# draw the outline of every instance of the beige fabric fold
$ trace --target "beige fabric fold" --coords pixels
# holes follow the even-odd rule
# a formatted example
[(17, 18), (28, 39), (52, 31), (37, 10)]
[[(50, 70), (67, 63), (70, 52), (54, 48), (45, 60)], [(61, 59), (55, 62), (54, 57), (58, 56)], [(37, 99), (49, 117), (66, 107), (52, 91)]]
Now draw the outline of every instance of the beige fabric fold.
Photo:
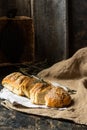
[(65, 86), (67, 86), (71, 89), (73, 89), (77, 91), (76, 94), (71, 95), (73, 102), (73, 103), (67, 110), (62, 112), (58, 112), (57, 116), (60, 117), (62, 117), (70, 119), (76, 122), (76, 123), (87, 124), (87, 93), (87, 47), (80, 49), (70, 58), (59, 62), (46, 69), (45, 69), (38, 73), (38, 76), (41, 78), (55, 82), (57, 82)]
[[(72, 100), (73, 101), (71, 105), (71, 106), (66, 109), (62, 111), (58, 110), (59, 109), (50, 108), (46, 109), (40, 108), (39, 109), (35, 108), (28, 108), (15, 104), (17, 105), (14, 105), (7, 101), (3, 102), (2, 101), (2, 105), (8, 108), (8, 109), (12, 109), (15, 110), (29, 114), (40, 115), (40, 116), (44, 116), (56, 119), (60, 119), (60, 118), (62, 119), (71, 120), (75, 122), (76, 123), (83, 124), (87, 125), (87, 113), (86, 115), (87, 111), (87, 92), (86, 87), (85, 87), (83, 82), (87, 81), (87, 79), (85, 78), (77, 80), (59, 80), (58, 83), (60, 83), (60, 84), (68, 86), (68, 87), (77, 91), (75, 94), (71, 94)], [(51, 80), (52, 82), (52, 79)]]

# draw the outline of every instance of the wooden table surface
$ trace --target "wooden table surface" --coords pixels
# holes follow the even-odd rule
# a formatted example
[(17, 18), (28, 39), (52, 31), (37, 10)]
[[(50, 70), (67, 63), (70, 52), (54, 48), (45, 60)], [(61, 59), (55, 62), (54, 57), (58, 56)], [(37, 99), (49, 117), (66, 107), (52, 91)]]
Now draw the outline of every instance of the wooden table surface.
[(0, 130), (87, 130), (87, 126), (81, 125), (76, 124), (68, 121), (60, 120), (53, 119), (44, 117), (38, 116), (27, 114), (12, 110), (10, 110), (6, 108), (1, 105), (0, 106)]

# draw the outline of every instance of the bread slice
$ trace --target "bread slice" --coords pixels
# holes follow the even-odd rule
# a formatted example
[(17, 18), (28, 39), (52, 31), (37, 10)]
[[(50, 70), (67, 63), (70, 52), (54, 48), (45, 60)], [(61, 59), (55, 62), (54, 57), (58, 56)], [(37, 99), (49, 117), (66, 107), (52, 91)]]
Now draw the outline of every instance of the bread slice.
[(71, 101), (71, 96), (68, 94), (69, 93), (62, 88), (58, 87), (54, 87), (46, 94), (45, 99), (45, 105), (49, 107), (58, 107), (56, 108), (64, 107), (70, 105)]

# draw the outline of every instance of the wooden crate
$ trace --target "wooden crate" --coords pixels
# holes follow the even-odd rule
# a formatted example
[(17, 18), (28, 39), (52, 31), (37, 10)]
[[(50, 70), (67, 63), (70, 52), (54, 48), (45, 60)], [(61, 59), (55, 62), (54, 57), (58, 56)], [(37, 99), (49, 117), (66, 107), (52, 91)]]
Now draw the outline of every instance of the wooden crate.
[(15, 18), (11, 18), (3, 17), (0, 18), (0, 63), (11, 62), (17, 63), (20, 62), (20, 63), (22, 62), (26, 62), (33, 61), (34, 59), (34, 30), (32, 18), (24, 16), (16, 16)]

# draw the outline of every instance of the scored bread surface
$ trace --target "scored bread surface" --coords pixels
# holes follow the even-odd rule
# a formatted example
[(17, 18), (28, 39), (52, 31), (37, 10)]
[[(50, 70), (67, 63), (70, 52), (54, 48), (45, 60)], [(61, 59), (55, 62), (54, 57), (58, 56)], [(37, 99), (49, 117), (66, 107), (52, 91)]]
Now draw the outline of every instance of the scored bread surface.
[(31, 99), (31, 102), (35, 104), (42, 105), (40, 104), (45, 105), (49, 107), (62, 107), (70, 105), (71, 101), (71, 97), (67, 91), (66, 91), (62, 88), (53, 86), (50, 82), (46, 82), (40, 81), (37, 79), (31, 76), (26, 76), (19, 72), (15, 72), (13, 73), (12, 73), (8, 75), (4, 78), (3, 77), (2, 84), (2, 85), (14, 93), (18, 95), (25, 96)]
[(68, 106), (71, 102), (71, 98), (69, 94), (68, 95), (68, 91), (67, 93), (63, 88), (57, 87), (59, 88), (55, 87), (53, 88), (46, 94), (45, 99), (46, 106), (53, 107), (63, 107)]
[(48, 90), (52, 89), (52, 86), (45, 86), (41, 88), (36, 91), (35, 96), (35, 104), (43, 104), (44, 106), (45, 102), (45, 95), (50, 91)]

